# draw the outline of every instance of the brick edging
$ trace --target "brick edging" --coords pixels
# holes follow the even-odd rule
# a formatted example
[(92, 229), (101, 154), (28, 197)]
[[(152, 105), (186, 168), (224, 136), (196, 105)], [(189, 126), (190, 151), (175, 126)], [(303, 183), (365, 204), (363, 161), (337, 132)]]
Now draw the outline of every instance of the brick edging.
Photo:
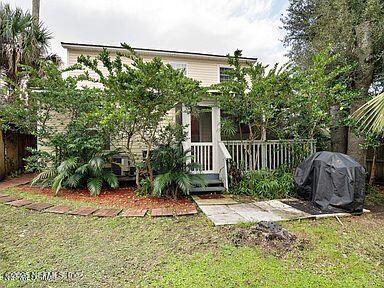
[(0, 203), (2, 203), (17, 208), (24, 208), (35, 211), (49, 213), (65, 215), (102, 217), (143, 217), (150, 212), (151, 217), (178, 216), (184, 216), (197, 214), (198, 212), (196, 208), (157, 208), (150, 209), (128, 208), (124, 209), (120, 208), (98, 208), (85, 206), (75, 207), (63, 204), (53, 204), (42, 202), (35, 202), (22, 198), (6, 194), (0, 194)]

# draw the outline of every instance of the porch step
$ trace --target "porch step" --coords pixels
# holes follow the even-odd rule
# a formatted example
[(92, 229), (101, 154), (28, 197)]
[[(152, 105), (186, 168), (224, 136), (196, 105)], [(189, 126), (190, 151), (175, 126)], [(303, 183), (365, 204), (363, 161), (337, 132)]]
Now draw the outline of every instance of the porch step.
[[(206, 186), (223, 186), (223, 182), (219, 179), (205, 179), (205, 182)], [(193, 185), (197, 187), (201, 185), (199, 181), (193, 181)]]
[(215, 186), (209, 187), (209, 186), (207, 187), (195, 187), (191, 189), (191, 193), (193, 194), (197, 194), (214, 193), (221, 193), (225, 191), (225, 188), (222, 186)]
[(211, 179), (212, 180), (219, 180), (219, 174), (215, 173), (211, 173), (209, 174), (203, 174), (203, 175), (207, 180)]
[(219, 178), (219, 174), (203, 174), (204, 179), (205, 177), (206, 186), (201, 186), (199, 182), (197, 181), (193, 183), (194, 187), (194, 188), (191, 189), (191, 194), (200, 194), (217, 193), (221, 193), (225, 191), (224, 185), (222, 181)]

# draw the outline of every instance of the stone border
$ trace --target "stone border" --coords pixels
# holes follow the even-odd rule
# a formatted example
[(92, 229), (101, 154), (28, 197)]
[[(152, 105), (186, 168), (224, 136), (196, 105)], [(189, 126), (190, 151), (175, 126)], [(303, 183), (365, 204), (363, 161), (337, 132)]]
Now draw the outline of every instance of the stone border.
[(65, 215), (85, 216), (90, 216), (102, 218), (111, 217), (118, 217), (122, 218), (135, 217), (144, 217), (150, 209), (150, 217), (183, 216), (193, 215), (198, 213), (196, 207), (192, 208), (158, 208), (148, 209), (128, 208), (124, 209), (116, 208), (99, 208), (83, 206), (77, 207), (72, 207), (68, 205), (60, 204), (53, 205), (53, 204), (41, 202), (36, 202), (6, 194), (0, 194), (0, 202), (10, 206), (18, 208), (22, 207), (33, 211), (41, 212)]

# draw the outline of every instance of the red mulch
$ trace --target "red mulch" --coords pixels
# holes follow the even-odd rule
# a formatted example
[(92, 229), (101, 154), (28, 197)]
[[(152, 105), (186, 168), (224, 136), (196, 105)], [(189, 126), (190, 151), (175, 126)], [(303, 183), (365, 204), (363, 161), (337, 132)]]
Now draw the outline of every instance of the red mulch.
[[(190, 200), (183, 198), (175, 200), (171, 199), (152, 197), (143, 197), (135, 195), (134, 188), (130, 187), (128, 188), (121, 188), (113, 190), (103, 190), (99, 196), (90, 196), (88, 191), (85, 189), (74, 190), (62, 189), (56, 197), (60, 197), (69, 200), (91, 202), (99, 205), (106, 206), (114, 205), (123, 208), (149, 209), (158, 208), (178, 208), (187, 209), (195, 206)], [(54, 197), (53, 191), (49, 188), (40, 188), (36, 187), (20, 186), (19, 189), (37, 194), (48, 195)]]

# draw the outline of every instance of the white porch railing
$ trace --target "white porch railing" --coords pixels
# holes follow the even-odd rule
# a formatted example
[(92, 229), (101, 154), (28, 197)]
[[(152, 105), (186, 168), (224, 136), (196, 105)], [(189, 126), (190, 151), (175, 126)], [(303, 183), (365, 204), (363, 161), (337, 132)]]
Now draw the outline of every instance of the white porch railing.
[(224, 188), (227, 189), (228, 189), (228, 169), (227, 165), (228, 160), (232, 158), (224, 143), (223, 142), (219, 142), (219, 146), (218, 161), (219, 174), (220, 178), (223, 182)]
[(213, 143), (211, 142), (192, 142), (191, 145), (191, 151), (192, 161), (195, 163), (199, 163), (200, 165), (200, 171), (204, 173), (213, 173), (213, 167), (214, 163), (213, 154)]
[(227, 148), (237, 168), (241, 167), (246, 170), (258, 170), (264, 168), (272, 170), (277, 168), (281, 165), (291, 165), (295, 163), (295, 157), (301, 157), (302, 159), (297, 159), (300, 161), (304, 159), (304, 157), (308, 156), (316, 151), (316, 144), (315, 140), (269, 140), (265, 141), (257, 140), (252, 142), (244, 140), (245, 141), (237, 140), (231, 140), (229, 141), (223, 141)]

